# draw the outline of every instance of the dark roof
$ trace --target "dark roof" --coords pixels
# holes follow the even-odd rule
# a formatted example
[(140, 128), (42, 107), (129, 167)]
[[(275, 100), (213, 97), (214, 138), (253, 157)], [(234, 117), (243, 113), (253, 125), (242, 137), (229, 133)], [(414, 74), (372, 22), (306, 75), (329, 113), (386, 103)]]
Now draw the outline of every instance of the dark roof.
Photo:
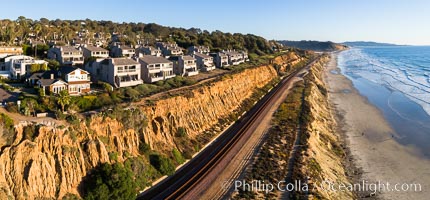
[(38, 79), (42, 78), (42, 75), (46, 72), (37, 72), (35, 73), (34, 73), (30, 75), (28, 75), (27, 79)]
[(78, 69), (78, 68), (70, 66), (63, 66), (61, 67), (60, 67), (58, 71), (62, 73), (60, 74), (68, 74)]
[(49, 86), (59, 81), (62, 81), (58, 79), (40, 79), (39, 81), (41, 86)]
[(143, 57), (139, 58), (139, 59), (148, 64), (166, 63), (168, 63), (172, 62), (166, 59), (167, 58), (153, 56), (149, 55), (144, 55)]

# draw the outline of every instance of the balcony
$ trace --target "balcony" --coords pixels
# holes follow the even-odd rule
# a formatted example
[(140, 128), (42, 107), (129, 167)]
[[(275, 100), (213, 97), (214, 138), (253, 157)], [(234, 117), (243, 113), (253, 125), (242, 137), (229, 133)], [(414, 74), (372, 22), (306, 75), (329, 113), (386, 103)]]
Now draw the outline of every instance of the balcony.
[(119, 82), (119, 87), (125, 87), (134, 86), (138, 85), (143, 84), (143, 81), (139, 79), (140, 80), (134, 80)]
[(184, 75), (189, 76), (193, 76), (198, 74), (198, 71), (188, 71), (184, 73), (186, 74)]
[(161, 77), (150, 77), (150, 82), (153, 82), (151, 83), (159, 81), (164, 80), (164, 77), (160, 76)]

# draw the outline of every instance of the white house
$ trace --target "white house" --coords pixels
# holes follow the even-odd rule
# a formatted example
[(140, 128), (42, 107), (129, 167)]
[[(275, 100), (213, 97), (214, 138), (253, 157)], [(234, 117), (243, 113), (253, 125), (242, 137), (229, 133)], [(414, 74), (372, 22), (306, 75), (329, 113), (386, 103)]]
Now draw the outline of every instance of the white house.
[(111, 53), (112, 57), (116, 57), (116, 58), (120, 57), (124, 57), (131, 58), (136, 54), (135, 50), (132, 46), (122, 45), (116, 45), (111, 47)]
[(109, 51), (100, 47), (86, 45), (82, 47), (83, 54), (84, 58), (96, 57), (99, 58), (105, 58), (109, 57)]
[(65, 65), (76, 65), (81, 64), (81, 66), (84, 62), (84, 60), (83, 53), (81, 49), (70, 46), (55, 46), (48, 50), (48, 55), (47, 55), (49, 59), (53, 59), (57, 60), (60, 64)]
[(198, 73), (197, 65), (196, 63), (196, 59), (191, 56), (187, 55), (185, 56), (179, 56), (177, 61), (174, 62), (174, 73), (177, 75), (186, 76), (190, 76), (197, 75)]
[(145, 82), (150, 83), (151, 83), (175, 77), (175, 75), (173, 72), (173, 63), (165, 58), (148, 55), (145, 55), (138, 59), (142, 66), (142, 77)]
[(98, 59), (89, 63), (85, 65), (85, 69), (89, 71), (95, 80), (101, 80), (109, 83), (117, 88), (122, 87), (135, 86), (143, 83), (141, 76), (141, 64), (133, 59), (127, 58), (108, 58), (106, 59)]
[(139, 48), (138, 47), (136, 54), (138, 57), (142, 57), (144, 55), (150, 55), (159, 57), (162, 56), (162, 52), (161, 52), (160, 48), (156, 48), (151, 46), (143, 46)]
[(211, 56), (204, 54), (196, 52), (195, 53), (194, 51), (193, 56), (196, 60), (197, 65), (198, 69), (204, 72), (206, 72), (211, 71), (215, 69), (214, 60), (215, 59)]
[[(31, 71), (31, 66), (35, 64), (41, 65), (45, 65), (44, 66), (43, 68), (47, 68), (47, 62), (43, 60), (37, 60), (30, 56), (20, 55), (16, 55), (18, 56), (9, 56), (5, 58), (4, 57), (4, 62), (2, 66), (0, 66), (1, 68), (0, 72), (2, 75), (3, 73), (6, 78), (15, 79), (20, 79), (27, 75), (29, 75)], [(6, 75), (9, 74), (9, 76)]]

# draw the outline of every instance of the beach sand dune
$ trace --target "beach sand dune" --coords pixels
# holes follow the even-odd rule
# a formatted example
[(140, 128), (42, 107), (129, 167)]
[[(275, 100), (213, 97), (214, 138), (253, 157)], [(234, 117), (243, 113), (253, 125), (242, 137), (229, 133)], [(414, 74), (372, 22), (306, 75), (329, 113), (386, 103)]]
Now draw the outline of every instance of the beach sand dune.
[[(336, 52), (334, 53), (331, 60), (325, 70), (325, 81), (329, 88), (329, 99), (338, 116), (337, 119), (339, 125), (339, 129), (343, 136), (355, 164), (362, 172), (360, 180), (369, 183), (377, 183), (376, 187), (380, 188), (376, 194), (376, 198), (381, 199), (430, 199), (430, 160), (422, 157), (411, 147), (403, 146), (395, 141), (396, 134), (385, 119), (380, 111), (372, 105), (354, 89), (350, 80), (341, 74), (337, 64)], [(386, 186), (387, 181), (391, 186)]]

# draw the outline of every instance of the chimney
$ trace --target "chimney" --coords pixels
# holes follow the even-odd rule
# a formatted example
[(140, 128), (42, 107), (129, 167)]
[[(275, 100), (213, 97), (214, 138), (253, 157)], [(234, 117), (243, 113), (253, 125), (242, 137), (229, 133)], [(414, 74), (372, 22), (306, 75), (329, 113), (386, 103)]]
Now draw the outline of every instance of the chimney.
[(54, 79), (54, 74), (52, 72), (50, 75), (50, 79)]

